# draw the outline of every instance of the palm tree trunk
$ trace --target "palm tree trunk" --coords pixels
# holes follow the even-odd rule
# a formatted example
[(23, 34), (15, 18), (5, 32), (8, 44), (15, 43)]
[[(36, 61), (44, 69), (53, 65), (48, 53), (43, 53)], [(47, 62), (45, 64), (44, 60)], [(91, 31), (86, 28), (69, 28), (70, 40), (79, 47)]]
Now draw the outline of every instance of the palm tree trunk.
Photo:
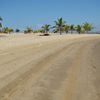
[(88, 35), (88, 31), (86, 31), (87, 33)]
[(60, 33), (60, 35), (62, 35), (61, 26), (59, 29)]
[(60, 30), (60, 35), (62, 35), (62, 32)]
[(71, 35), (73, 33), (72, 29), (71, 31)]
[(47, 34), (47, 30), (45, 30), (46, 35)]

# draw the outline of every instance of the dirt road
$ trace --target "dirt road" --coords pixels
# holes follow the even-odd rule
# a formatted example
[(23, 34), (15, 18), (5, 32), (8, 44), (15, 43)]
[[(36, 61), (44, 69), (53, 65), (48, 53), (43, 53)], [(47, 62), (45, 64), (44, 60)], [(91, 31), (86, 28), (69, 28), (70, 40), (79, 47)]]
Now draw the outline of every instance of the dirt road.
[(81, 36), (77, 35), (75, 36), (57, 36), (43, 37), (33, 36), (35, 37), (29, 36), (23, 36), (7, 37), (3, 39), (0, 40), (0, 100), (100, 100), (100, 36), (82, 35)]

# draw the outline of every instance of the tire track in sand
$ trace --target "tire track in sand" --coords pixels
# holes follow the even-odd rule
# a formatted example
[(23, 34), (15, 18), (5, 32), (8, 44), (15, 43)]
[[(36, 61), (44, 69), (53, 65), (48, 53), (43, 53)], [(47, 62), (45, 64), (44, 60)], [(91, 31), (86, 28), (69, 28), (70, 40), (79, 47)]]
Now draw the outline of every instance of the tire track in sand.
[[(42, 57), (42, 60), (39, 61), (41, 62), (39, 62), (35, 65), (36, 67), (31, 69), (28, 71), (24, 73), (19, 77), (10, 83), (6, 86), (0, 90), (0, 98), (3, 100), (3, 99), (4, 98), (6, 97), (3, 95), (7, 94), (5, 95), (9, 94), (11, 96), (13, 93), (14, 92), (17, 90), (15, 88), (19, 85), (24, 83), (28, 80), (32, 73), (33, 74), (34, 72), (34, 76), (38, 71), (41, 71), (42, 70), (42, 66), (45, 66), (45, 68), (47, 64), (51, 62), (49, 61), (54, 59), (54, 56), (56, 59), (56, 56), (64, 50), (67, 50), (65, 49), (69, 47), (72, 45), (70, 44), (69, 43), (68, 47), (66, 47), (66, 46), (61, 49), (57, 51), (56, 50), (56, 54), (54, 51), (54, 53), (49, 55), (44, 58), (44, 61)], [(26, 65), (24, 66), (30, 66), (31, 65), (32, 67), (33, 63), (29, 63)], [(10, 100), (6, 98), (7, 99), (4, 99), (5, 100)], [(12, 75), (14, 75), (13, 73)]]

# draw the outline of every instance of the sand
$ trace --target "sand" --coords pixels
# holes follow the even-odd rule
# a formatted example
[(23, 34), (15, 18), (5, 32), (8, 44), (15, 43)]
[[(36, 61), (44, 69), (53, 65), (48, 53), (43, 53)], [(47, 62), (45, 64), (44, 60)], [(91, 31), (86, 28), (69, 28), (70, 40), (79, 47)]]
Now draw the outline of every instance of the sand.
[(47, 36), (38, 36), (30, 34), (25, 34), (27, 35), (20, 34), (22, 35), (10, 35), (0, 36), (0, 100), (100, 100), (100, 36), (98, 35), (65, 35), (59, 36), (61, 35)]

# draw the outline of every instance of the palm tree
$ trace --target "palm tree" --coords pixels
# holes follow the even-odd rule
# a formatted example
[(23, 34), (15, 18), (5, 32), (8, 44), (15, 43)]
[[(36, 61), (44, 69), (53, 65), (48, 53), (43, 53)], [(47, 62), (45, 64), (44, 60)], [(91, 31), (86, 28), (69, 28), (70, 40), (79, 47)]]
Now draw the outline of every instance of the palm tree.
[(64, 30), (67, 34), (70, 28), (68, 25), (66, 25), (64, 26)]
[(0, 24), (0, 30), (1, 32), (2, 25), (1, 21)]
[(18, 29), (16, 29), (15, 32), (17, 32), (17, 33), (21, 31)]
[(1, 22), (3, 20), (1, 16), (0, 19)]
[(24, 31), (24, 33), (30, 33), (34, 31), (29, 27), (27, 27)]
[(4, 27), (2, 30), (3, 33), (9, 33), (13, 32), (13, 29), (12, 28)]
[(55, 22), (56, 25), (54, 27), (56, 31), (57, 29), (60, 33), (61, 36), (63, 29), (65, 25), (65, 21), (62, 20), (64, 19), (60, 18), (56, 21)]
[(86, 23), (83, 24), (83, 29), (86, 31), (84, 32), (88, 32), (87, 33), (93, 29), (93, 28), (92, 24), (86, 22)]
[(75, 29), (73, 24), (72, 26), (71, 24), (70, 28), (71, 34), (72, 34)]
[(4, 20), (0, 17), (0, 33), (2, 29), (1, 28), (2, 28), (2, 24), (1, 21)]
[(46, 24), (43, 26), (42, 27), (42, 28), (45, 34), (46, 33), (47, 34), (50, 29), (50, 25)]
[(80, 34), (82, 31), (82, 26), (81, 25), (77, 25), (75, 29), (76, 29), (76, 31)]

